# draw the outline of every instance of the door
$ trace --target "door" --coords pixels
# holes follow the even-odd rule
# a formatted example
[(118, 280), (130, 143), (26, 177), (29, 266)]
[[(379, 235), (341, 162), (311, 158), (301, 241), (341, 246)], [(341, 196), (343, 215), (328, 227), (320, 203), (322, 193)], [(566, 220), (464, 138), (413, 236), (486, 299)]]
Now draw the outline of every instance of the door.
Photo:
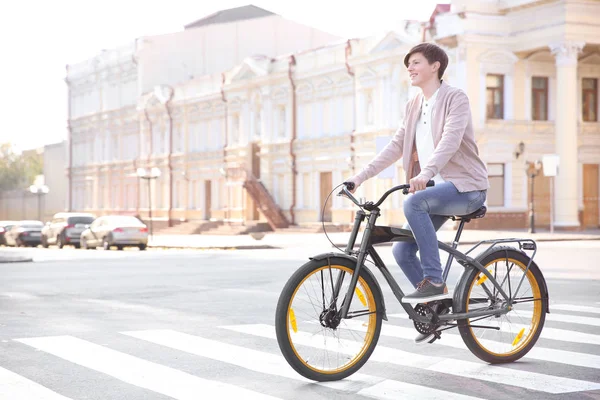
[(332, 172), (320, 172), (320, 199), (319, 216), (319, 220), (322, 220), (324, 222), (332, 222), (332, 207), (333, 195), (329, 197), (326, 205), (325, 201), (331, 192), (332, 190)]
[(205, 215), (204, 219), (208, 221), (211, 217), (211, 207), (212, 209), (211, 200), (212, 196), (211, 189), (211, 181), (207, 180), (208, 181), (205, 181)]
[(596, 228), (600, 226), (599, 205), (599, 164), (584, 164), (583, 169), (583, 200), (584, 206), (582, 222), (583, 228)]

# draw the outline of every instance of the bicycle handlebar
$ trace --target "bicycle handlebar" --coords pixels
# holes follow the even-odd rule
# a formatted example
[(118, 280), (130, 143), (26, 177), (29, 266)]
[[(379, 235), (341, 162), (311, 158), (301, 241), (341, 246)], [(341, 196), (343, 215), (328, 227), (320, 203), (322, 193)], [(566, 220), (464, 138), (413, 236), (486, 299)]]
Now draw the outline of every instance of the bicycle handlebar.
[[(380, 206), (383, 201), (392, 193), (399, 190), (403, 190), (403, 194), (407, 195), (410, 188), (410, 184), (405, 184), (396, 186), (388, 190), (376, 203), (368, 202), (362, 203), (364, 204), (359, 203), (349, 190), (354, 189), (355, 184), (352, 182), (343, 182), (342, 192), (341, 190), (338, 194), (338, 196), (344, 195), (350, 199), (354, 203), (358, 206), (366, 209), (369, 211)], [(425, 187), (431, 187), (435, 186), (435, 182), (433, 180), (429, 180)]]

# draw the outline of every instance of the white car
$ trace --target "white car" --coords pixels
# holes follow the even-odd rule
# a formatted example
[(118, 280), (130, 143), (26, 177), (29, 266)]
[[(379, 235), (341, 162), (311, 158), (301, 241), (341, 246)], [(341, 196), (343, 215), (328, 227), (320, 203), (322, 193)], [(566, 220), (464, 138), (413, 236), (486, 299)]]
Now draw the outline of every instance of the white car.
[(148, 229), (146, 225), (136, 217), (130, 216), (112, 215), (114, 216), (103, 216), (96, 219), (81, 233), (80, 240), (81, 248), (86, 249), (93, 249), (100, 246), (107, 250), (114, 246), (119, 250), (123, 250), (124, 247), (137, 247), (141, 250), (145, 250), (148, 242)]

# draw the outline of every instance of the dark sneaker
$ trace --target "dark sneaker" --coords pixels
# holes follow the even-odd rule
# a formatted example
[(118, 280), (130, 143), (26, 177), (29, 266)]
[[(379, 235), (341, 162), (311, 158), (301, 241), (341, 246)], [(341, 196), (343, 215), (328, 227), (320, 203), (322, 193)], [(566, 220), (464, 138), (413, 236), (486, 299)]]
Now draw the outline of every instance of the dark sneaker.
[(421, 344), (429, 342), (433, 339), (434, 339), (434, 333), (426, 334), (419, 333), (415, 339), (414, 340), (415, 343), (417, 344)]
[(402, 302), (412, 304), (426, 303), (432, 301), (445, 299), (451, 297), (448, 291), (447, 287), (445, 283), (438, 285), (431, 282), (426, 278), (418, 284), (416, 291), (403, 297)]

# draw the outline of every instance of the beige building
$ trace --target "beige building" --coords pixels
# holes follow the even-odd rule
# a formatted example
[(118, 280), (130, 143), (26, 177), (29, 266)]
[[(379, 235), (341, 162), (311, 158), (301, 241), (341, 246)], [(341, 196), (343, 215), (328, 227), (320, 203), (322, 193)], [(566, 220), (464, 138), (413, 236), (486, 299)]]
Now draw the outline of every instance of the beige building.
[[(490, 174), (487, 217), (472, 223), (473, 227), (524, 227), (529, 224), (530, 182), (527, 170), (546, 154), (558, 154), (561, 163), (554, 184), (554, 202), (550, 202), (550, 179), (541, 173), (534, 179), (536, 222), (539, 227), (550, 223), (550, 204), (554, 204), (554, 228), (599, 227), (598, 197), (600, 153), (600, 125), (598, 121), (598, 81), (600, 77), (600, 23), (593, 15), (600, 15), (600, 1), (486, 1), (453, 1), (451, 6), (437, 6), (429, 23), (405, 22), (398, 29), (380, 37), (345, 40), (305, 27), (251, 6), (223, 11), (188, 26), (183, 32), (138, 40), (129, 47), (108, 51), (85, 63), (68, 68), (67, 80), (70, 88), (70, 210), (97, 213), (137, 213), (147, 218), (151, 199), (153, 218), (171, 224), (184, 220), (209, 221), (269, 221), (273, 227), (320, 222), (351, 223), (354, 210), (347, 200), (334, 196), (323, 206), (332, 189), (368, 162), (402, 122), (404, 103), (417, 92), (410, 85), (402, 60), (409, 48), (425, 39), (443, 45), (452, 59), (444, 80), (465, 90), (469, 95), (479, 148)], [(404, 183), (400, 162), (359, 188), (359, 194), (373, 200), (394, 184)], [(400, 193), (383, 204), (383, 222), (401, 224), (404, 220)], [(140, 179), (135, 172), (140, 168), (159, 168), (160, 176), (153, 179)], [(229, 37), (230, 48), (214, 48), (215, 38)]]

